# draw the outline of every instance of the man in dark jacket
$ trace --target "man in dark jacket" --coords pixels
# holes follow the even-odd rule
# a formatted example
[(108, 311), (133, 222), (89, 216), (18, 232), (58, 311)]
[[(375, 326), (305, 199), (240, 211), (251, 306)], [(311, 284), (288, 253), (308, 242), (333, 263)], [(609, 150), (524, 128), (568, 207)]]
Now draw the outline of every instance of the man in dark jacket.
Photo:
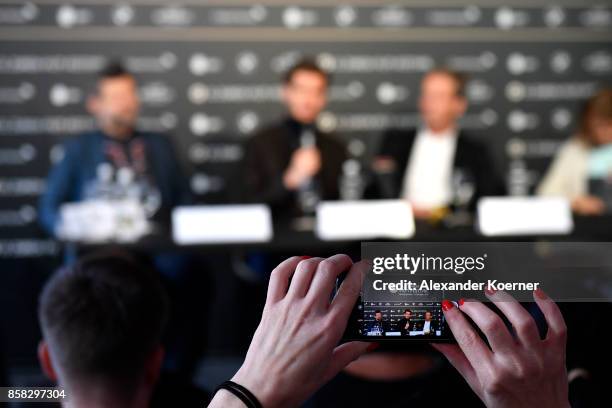
[(286, 72), (282, 89), (282, 99), (288, 112), (286, 117), (278, 123), (265, 128), (252, 137), (247, 146), (246, 150), (244, 179), (246, 183), (247, 200), (251, 202), (262, 202), (270, 205), (276, 215), (295, 216), (312, 212), (318, 200), (338, 199), (338, 182), (345, 157), (345, 146), (333, 136), (322, 132), (316, 125), (317, 118), (326, 105), (329, 80), (327, 73), (311, 60), (305, 59), (300, 61)]
[[(64, 144), (64, 157), (52, 168), (47, 180), (46, 190), (39, 202), (40, 223), (51, 235), (56, 235), (60, 217), (60, 208), (65, 203), (104, 198), (116, 198), (116, 193), (108, 185), (122, 184), (122, 189), (137, 191), (146, 214), (158, 225), (165, 227), (169, 226), (171, 210), (176, 206), (191, 203), (189, 188), (170, 140), (164, 136), (137, 130), (136, 125), (140, 107), (136, 78), (118, 63), (112, 62), (100, 72), (95, 91), (87, 101), (87, 109), (96, 119), (98, 130), (80, 135)], [(191, 354), (197, 352), (181, 341), (200, 335), (197, 324), (190, 322), (199, 316), (192, 317), (191, 299), (183, 294), (189, 283), (188, 275), (192, 272), (192, 257), (168, 251), (152, 252), (149, 260), (163, 276), (171, 290), (173, 312), (170, 321), (169, 337), (166, 341), (167, 354), (166, 365), (168, 370), (189, 372), (191, 368)], [(65, 262), (69, 264), (76, 260), (76, 247), (66, 246)]]
[(128, 179), (146, 190), (145, 195), (154, 219), (167, 222), (171, 208), (189, 201), (189, 191), (170, 141), (162, 135), (138, 131), (135, 127), (139, 110), (139, 104), (137, 84), (134, 76), (117, 63), (110, 63), (99, 75), (96, 91), (87, 101), (87, 108), (97, 120), (98, 130), (78, 136), (64, 144), (64, 156), (52, 169), (48, 177), (46, 190), (39, 202), (41, 223), (50, 234), (56, 235), (60, 208), (63, 203), (82, 201), (93, 198), (100, 198), (100, 178), (107, 177), (111, 174), (129, 174)]
[(412, 311), (409, 309), (405, 309), (404, 312), (403, 317), (398, 321), (397, 325), (397, 329), (401, 334), (403, 336), (409, 336), (411, 331), (415, 330), (415, 323), (412, 319)]
[(464, 94), (465, 79), (458, 73), (445, 69), (437, 69), (427, 73), (422, 82), (419, 103), (422, 125), (419, 129), (403, 130), (392, 129), (385, 133), (380, 151), (373, 164), (378, 186), (378, 194), (385, 198), (405, 198), (411, 202), (416, 217), (427, 218), (437, 209), (449, 206), (463, 200), (466, 206), (473, 208), (477, 199), (487, 195), (499, 195), (504, 193), (503, 183), (499, 177), (486, 147), (459, 128), (458, 121), (467, 109), (467, 100)]

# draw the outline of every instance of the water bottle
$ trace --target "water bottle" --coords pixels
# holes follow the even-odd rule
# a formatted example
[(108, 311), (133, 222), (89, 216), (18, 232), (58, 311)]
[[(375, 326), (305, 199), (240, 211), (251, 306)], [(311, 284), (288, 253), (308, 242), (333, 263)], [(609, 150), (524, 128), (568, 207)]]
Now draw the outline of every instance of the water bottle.
[(340, 196), (342, 200), (357, 200), (362, 199), (364, 187), (364, 182), (361, 163), (356, 159), (347, 159), (342, 166), (342, 174), (340, 180)]

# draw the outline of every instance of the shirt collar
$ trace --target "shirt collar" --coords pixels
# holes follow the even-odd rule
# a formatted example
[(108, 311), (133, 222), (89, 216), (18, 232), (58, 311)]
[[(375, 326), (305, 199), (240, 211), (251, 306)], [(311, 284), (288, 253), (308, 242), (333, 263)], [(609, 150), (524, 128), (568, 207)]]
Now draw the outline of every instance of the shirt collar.
[(456, 127), (452, 128), (440, 133), (435, 133), (432, 131), (426, 126), (422, 126), (419, 131), (419, 134), (426, 135), (426, 136), (445, 137), (455, 137), (458, 135), (459, 131)]

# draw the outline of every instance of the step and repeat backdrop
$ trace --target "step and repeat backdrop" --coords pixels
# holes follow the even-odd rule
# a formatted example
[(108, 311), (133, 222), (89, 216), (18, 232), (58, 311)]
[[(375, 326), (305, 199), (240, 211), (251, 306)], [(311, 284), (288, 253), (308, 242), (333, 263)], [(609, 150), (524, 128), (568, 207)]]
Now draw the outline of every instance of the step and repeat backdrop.
[(223, 202), (230, 194), (228, 180), (243, 157), (243, 145), (257, 128), (284, 115), (279, 100), (279, 77), (300, 55), (312, 56), (333, 75), (330, 103), (318, 122), (323, 129), (336, 132), (347, 141), (350, 155), (366, 162), (377, 149), (381, 133), (388, 127), (413, 127), (417, 125), (416, 102), (423, 73), (441, 64), (469, 75), (467, 94), (471, 105), (462, 125), (488, 142), (513, 194), (530, 194), (560, 143), (573, 133), (581, 104), (601, 86), (612, 84), (612, 9), (610, 1), (428, 1), (237, 1), (123, 1), (85, 0), (78, 2), (58, 1), (0, 2), (0, 259), (57, 255), (59, 246), (41, 232), (37, 224), (36, 199), (45, 188), (45, 177), (50, 166), (62, 157), (61, 142), (96, 125), (83, 106), (95, 83), (95, 74), (110, 60), (119, 58), (138, 76), (143, 107), (141, 128), (168, 133), (177, 147), (194, 193), (203, 202)]

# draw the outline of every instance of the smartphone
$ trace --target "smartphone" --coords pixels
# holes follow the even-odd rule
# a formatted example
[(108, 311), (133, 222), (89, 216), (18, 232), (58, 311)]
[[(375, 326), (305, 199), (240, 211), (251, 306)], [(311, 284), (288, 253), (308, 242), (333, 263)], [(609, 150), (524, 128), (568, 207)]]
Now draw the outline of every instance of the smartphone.
[[(362, 289), (360, 296), (354, 306), (343, 337), (343, 341), (408, 342), (431, 342), (454, 343), (455, 341), (451, 331), (446, 322), (441, 305), (444, 295), (442, 291), (424, 293), (420, 291), (409, 292), (405, 291), (376, 293)], [(345, 276), (343, 273), (336, 281), (336, 291), (338, 290)]]

